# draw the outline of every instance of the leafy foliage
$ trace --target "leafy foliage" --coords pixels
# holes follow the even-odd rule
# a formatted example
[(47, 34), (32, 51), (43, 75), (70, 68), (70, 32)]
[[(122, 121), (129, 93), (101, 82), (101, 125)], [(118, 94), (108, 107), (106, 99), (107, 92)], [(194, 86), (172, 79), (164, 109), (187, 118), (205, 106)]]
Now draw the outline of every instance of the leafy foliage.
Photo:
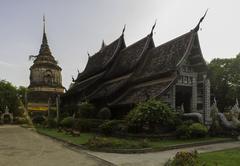
[(99, 128), (100, 125), (103, 124), (104, 121), (99, 119), (86, 119), (80, 118), (82, 119), (76, 119), (74, 123), (74, 127), (75, 129), (80, 131), (83, 132), (96, 132)]
[(110, 120), (112, 121), (107, 121), (103, 123), (103, 124), (99, 126), (100, 130), (100, 132), (106, 135), (110, 135), (114, 133), (115, 132), (120, 132), (122, 129), (124, 125), (124, 121), (120, 120)]
[(50, 118), (46, 119), (46, 124), (48, 128), (56, 128), (58, 126), (57, 119), (55, 118)]
[(111, 118), (111, 110), (109, 108), (105, 107), (103, 108), (98, 112), (98, 116), (100, 119), (107, 120)]
[(18, 114), (17, 110), (18, 112), (19, 101), (17, 97), (18, 94), (17, 89), (16, 87), (11, 84), (11, 83), (4, 80), (1, 80), (0, 83), (0, 111), (4, 111), (6, 106), (9, 108), (9, 111), (14, 113), (14, 115)]
[(191, 137), (190, 134), (190, 130), (188, 125), (184, 124), (182, 126), (181, 124), (178, 128), (177, 126), (176, 133), (177, 137), (183, 139), (187, 139)]
[(208, 130), (205, 126), (200, 123), (192, 123), (189, 121), (187, 121), (178, 127), (177, 128), (176, 133), (177, 137), (184, 139), (194, 138), (198, 138), (205, 137), (207, 135), (208, 131)]
[(222, 59), (216, 58), (218, 59), (213, 59), (208, 66), (209, 68), (209, 73), (212, 93), (214, 94), (218, 102), (217, 102), (219, 110), (222, 112), (227, 108), (233, 105), (235, 101), (235, 98), (240, 98), (240, 54), (239, 54), (235, 57), (237, 58)]
[(28, 89), (27, 88), (23, 86), (19, 86), (17, 89), (17, 92), (19, 97), (23, 104), (26, 104), (25, 101), (26, 103), (25, 98), (26, 93), (27, 95)]
[(15, 117), (14, 119), (14, 123), (17, 124), (27, 124), (28, 122), (26, 118), (22, 117)]
[(138, 104), (134, 109), (130, 111), (126, 118), (130, 131), (134, 132), (149, 131), (155, 131), (157, 127), (164, 126), (170, 126), (174, 124), (174, 121), (175, 117), (173, 112), (168, 105), (158, 100), (152, 99), (148, 100), (148, 101)]
[(165, 166), (195, 166), (199, 165), (199, 163), (197, 159), (198, 159), (198, 155), (197, 151), (192, 152), (188, 152), (180, 151), (182, 152), (177, 152), (173, 159), (174, 160), (169, 160), (166, 164), (165, 162)]
[(46, 121), (45, 117), (44, 117), (40, 115), (37, 115), (32, 118), (32, 122), (35, 124), (44, 124)]
[(207, 135), (208, 131), (207, 127), (203, 125), (200, 123), (193, 123), (190, 127), (189, 125), (190, 134), (191, 132), (191, 137), (195, 137), (193, 138), (197, 137), (197, 138), (201, 137), (205, 137)]
[(83, 102), (79, 104), (78, 107), (78, 108), (80, 115), (81, 118), (95, 118), (96, 116), (96, 109), (94, 105), (88, 102)]
[(72, 117), (67, 117), (65, 118), (60, 122), (61, 126), (68, 128), (72, 128), (74, 124), (74, 118)]

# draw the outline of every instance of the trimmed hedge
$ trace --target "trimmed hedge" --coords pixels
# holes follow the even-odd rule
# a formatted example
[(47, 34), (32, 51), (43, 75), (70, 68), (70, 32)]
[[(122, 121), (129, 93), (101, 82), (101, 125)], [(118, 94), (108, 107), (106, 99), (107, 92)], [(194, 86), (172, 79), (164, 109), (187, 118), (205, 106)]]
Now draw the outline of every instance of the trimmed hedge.
[(74, 124), (74, 120), (75, 121), (73, 117), (67, 117), (63, 119), (60, 123), (62, 127), (71, 128), (72, 128)]
[(109, 120), (111, 117), (111, 110), (109, 108), (105, 107), (101, 109), (98, 113), (98, 118), (99, 118), (103, 120)]
[(190, 127), (189, 125), (190, 134), (191, 132), (191, 137), (198, 137), (196, 138), (201, 137), (205, 137), (207, 135), (208, 131), (207, 127), (199, 123), (193, 123)]
[(118, 132), (122, 132), (124, 130), (125, 126), (125, 122), (122, 120), (110, 120), (112, 121), (107, 121), (105, 122), (101, 125), (100, 125), (99, 129), (100, 127), (100, 132), (105, 135), (111, 135)]
[(207, 136), (208, 132), (208, 131), (207, 127), (203, 125), (200, 123), (194, 123), (187, 125), (189, 124), (185, 123), (184, 124), (179, 126), (176, 131), (176, 133), (177, 137), (185, 139), (192, 138), (199, 138)]
[(81, 102), (83, 103), (79, 103), (78, 106), (78, 111), (80, 115), (80, 118), (88, 118), (88, 119), (92, 118), (96, 118), (97, 112), (97, 111), (94, 105), (88, 102)]
[(190, 132), (189, 126), (185, 124), (182, 124), (184, 125), (179, 125), (181, 126), (177, 127), (176, 132), (176, 136), (179, 138), (183, 139), (187, 139), (191, 137)]
[(74, 123), (74, 129), (75, 129), (82, 132), (97, 132), (99, 130), (99, 126), (104, 123), (104, 121), (99, 119), (86, 119), (80, 118), (82, 119), (76, 119)]
[(141, 142), (137, 141), (130, 141), (122, 139), (116, 139), (108, 137), (97, 137), (95, 136), (88, 140), (87, 144), (86, 145), (91, 149), (125, 149), (133, 149), (138, 148), (136, 149), (149, 147), (149, 144), (147, 140), (145, 139), (142, 141)]

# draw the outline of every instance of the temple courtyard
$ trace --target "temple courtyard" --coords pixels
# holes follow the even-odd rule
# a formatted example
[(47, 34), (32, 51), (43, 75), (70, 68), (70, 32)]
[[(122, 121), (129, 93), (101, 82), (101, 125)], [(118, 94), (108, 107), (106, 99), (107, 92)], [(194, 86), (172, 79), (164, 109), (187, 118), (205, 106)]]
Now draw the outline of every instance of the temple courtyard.
[(169, 158), (174, 156), (178, 151), (189, 151), (196, 150), (201, 153), (216, 151), (225, 149), (238, 148), (240, 147), (240, 142), (238, 141), (208, 145), (192, 147), (193, 148), (186, 148), (171, 150), (160, 152), (137, 154), (122, 154), (110, 153), (96, 152), (72, 148), (59, 142), (53, 140), (45, 136), (40, 135), (34, 131), (19, 126), (9, 125), (0, 126), (0, 165), (11, 166), (45, 166), (50, 164), (52, 166), (66, 166), (64, 165), (73, 166), (81, 165), (88, 166), (92, 166), (96, 165), (100, 166), (111, 165), (119, 165), (123, 166), (132, 165), (136, 165), (140, 166), (147, 165), (152, 166), (159, 165), (163, 165)]
[(60, 144), (46, 137), (40, 135), (35, 132), (29, 130), (18, 126), (5, 125), (0, 127), (0, 165), (3, 166), (49, 166), (47, 165), (56, 166), (67, 166), (65, 165), (72, 166), (101, 166), (112, 165), (108, 163), (84, 152), (68, 148), (62, 144)]

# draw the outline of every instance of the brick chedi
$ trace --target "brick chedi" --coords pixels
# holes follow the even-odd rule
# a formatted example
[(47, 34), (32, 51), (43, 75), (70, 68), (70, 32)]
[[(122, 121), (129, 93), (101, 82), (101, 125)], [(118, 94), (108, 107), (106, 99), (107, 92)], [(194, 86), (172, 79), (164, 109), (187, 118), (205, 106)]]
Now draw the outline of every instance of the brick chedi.
[(47, 111), (48, 109), (48, 104), (50, 98), (53, 103), (54, 103), (57, 96), (64, 93), (64, 87), (62, 86), (61, 67), (58, 66), (57, 62), (54, 57), (53, 57), (48, 44), (47, 37), (45, 30), (45, 21), (44, 19), (44, 24), (42, 42), (39, 53), (35, 58), (33, 62), (33, 64), (30, 68), (30, 84), (28, 88), (29, 89), (28, 98), (28, 110), (31, 111)]

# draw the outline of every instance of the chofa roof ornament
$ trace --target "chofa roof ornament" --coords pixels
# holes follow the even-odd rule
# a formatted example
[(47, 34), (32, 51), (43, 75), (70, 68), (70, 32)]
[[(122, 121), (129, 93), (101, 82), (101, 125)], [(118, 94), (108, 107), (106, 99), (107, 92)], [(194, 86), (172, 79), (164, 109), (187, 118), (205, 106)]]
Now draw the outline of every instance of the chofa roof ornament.
[(154, 34), (153, 33), (153, 31), (156, 25), (157, 20), (156, 18), (154, 25), (152, 27), (150, 35)]
[(124, 27), (122, 31), (122, 34), (123, 36), (126, 28), (126, 24), (124, 24)]
[(202, 16), (198, 23), (196, 27), (194, 29), (195, 33), (196, 32), (199, 30), (201, 22), (203, 21), (208, 11), (208, 8), (205, 12), (205, 15), (204, 13), (203, 18)]

